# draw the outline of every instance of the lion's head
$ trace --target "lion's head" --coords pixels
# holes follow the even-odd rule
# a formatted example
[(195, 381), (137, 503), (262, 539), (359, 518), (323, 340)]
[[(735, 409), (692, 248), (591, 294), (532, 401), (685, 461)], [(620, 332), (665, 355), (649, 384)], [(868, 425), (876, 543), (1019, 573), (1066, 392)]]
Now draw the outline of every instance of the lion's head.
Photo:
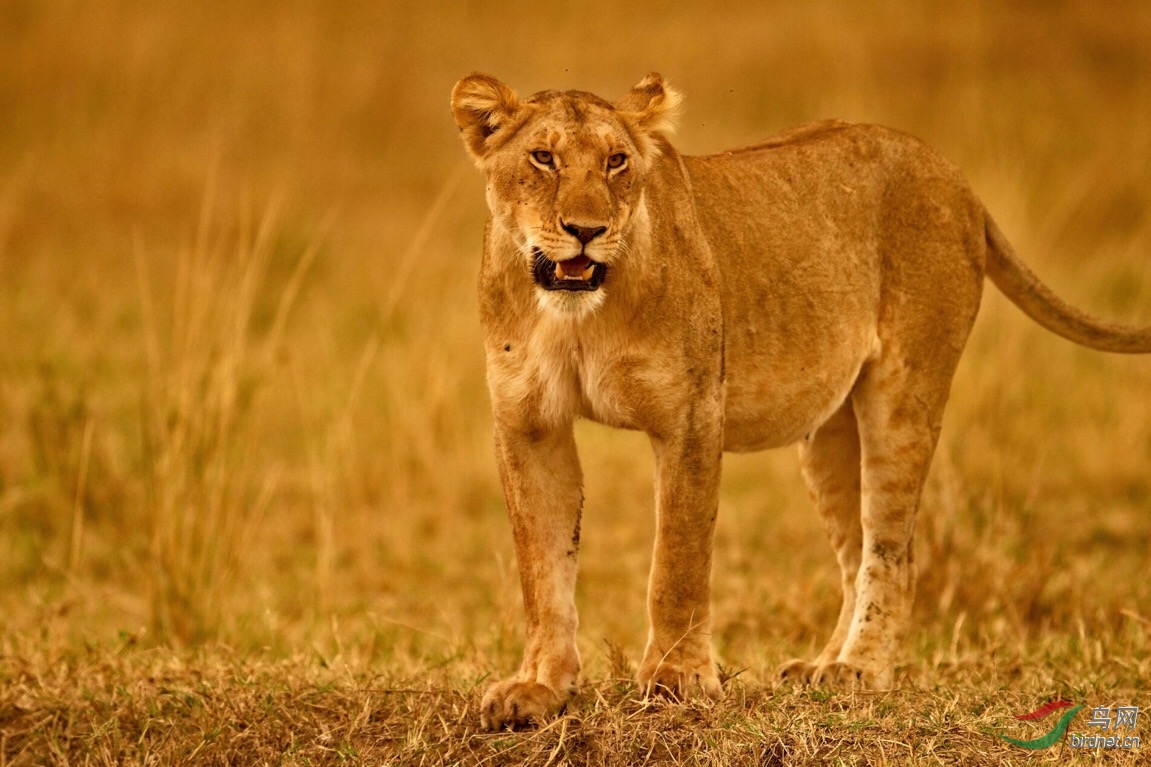
[(540, 307), (561, 313), (583, 315), (602, 305), (609, 271), (624, 256), (629, 228), (643, 209), (644, 177), (659, 153), (659, 134), (671, 131), (680, 96), (653, 73), (613, 104), (589, 93), (577, 91), (544, 91), (522, 100), (506, 85), (489, 75), (472, 74), (457, 83), (451, 95), (451, 109), (468, 151), (487, 178), (487, 199), (494, 225), (511, 237), (535, 284)]

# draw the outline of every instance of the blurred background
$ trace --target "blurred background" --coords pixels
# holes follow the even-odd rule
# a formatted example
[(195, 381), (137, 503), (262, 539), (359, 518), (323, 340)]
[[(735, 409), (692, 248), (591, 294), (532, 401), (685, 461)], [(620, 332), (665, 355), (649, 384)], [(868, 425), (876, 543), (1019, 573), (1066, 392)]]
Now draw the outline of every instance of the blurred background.
[[(919, 136), (958, 164), (1025, 259), (1071, 302), (1118, 321), (1151, 324), (1151, 7), (1145, 2), (778, 2), (472, 2), (9, 0), (0, 5), (0, 612), (9, 648), (49, 632), (65, 641), (224, 642), (247, 648), (337, 647), (372, 660), (505, 648), (511, 660), (519, 635), (518, 581), (495, 471), (474, 296), (483, 219), (483, 181), (466, 158), (447, 108), (451, 86), (474, 69), (498, 75), (523, 95), (547, 88), (582, 88), (613, 99), (655, 69), (687, 95), (677, 144), (684, 153), (713, 152), (826, 116), (886, 124)], [(922, 643), (948, 642), (969, 615), (967, 642), (1025, 638), (1037, 630), (1117, 627), (1151, 597), (1151, 360), (1105, 357), (1046, 335), (990, 290), (956, 385), (920, 522)], [(727, 461), (716, 567), (717, 644), (744, 665), (769, 665), (822, 643), (838, 612), (836, 569), (788, 451)], [(605, 639), (635, 656), (642, 649), (644, 590), (651, 539), (651, 464), (643, 436), (580, 427), (588, 489), (580, 595), (591, 662)]]

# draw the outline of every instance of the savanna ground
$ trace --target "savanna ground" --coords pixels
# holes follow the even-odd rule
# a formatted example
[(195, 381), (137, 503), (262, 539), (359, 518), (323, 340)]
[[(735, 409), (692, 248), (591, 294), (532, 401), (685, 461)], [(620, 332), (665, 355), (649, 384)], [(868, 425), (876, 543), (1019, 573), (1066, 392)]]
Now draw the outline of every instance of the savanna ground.
[(694, 154), (752, 141), (797, 122), (830, 116), (889, 124), (919, 136), (958, 162), (1026, 260), (1072, 302), (1116, 320), (1151, 324), (1151, 7), (1144, 2), (631, 3), (488, 3), (226, 2), (7, 0), (0, 16), (0, 764), (922, 764), (1140, 763), (1151, 751), (1019, 750), (997, 737), (1036, 738), (1054, 723), (1011, 719), (1057, 696), (1088, 705), (1069, 731), (1084, 734), (1092, 706), (1143, 706), (1133, 735), (1145, 736), (1151, 703), (1151, 360), (1090, 353), (1044, 333), (990, 289), (960, 371), (920, 516), (918, 613), (896, 692), (875, 694), (772, 688), (775, 664), (818, 651), (837, 613), (837, 572), (788, 450), (726, 460), (715, 569), (715, 643), (727, 677), (727, 699), (715, 704), (645, 701), (628, 681), (643, 645), (645, 579), (652, 536), (651, 462), (644, 437), (584, 426), (579, 433), (587, 483), (580, 595), (586, 691), (566, 715), (526, 733), (478, 733), (477, 700), (487, 682), (514, 669), (523, 640), (517, 575), (493, 461), (474, 297), (483, 209), (482, 183), (467, 162), (446, 108), (451, 84), (472, 69), (494, 72), (522, 91), (574, 86), (614, 97), (654, 68), (688, 94), (678, 145)]

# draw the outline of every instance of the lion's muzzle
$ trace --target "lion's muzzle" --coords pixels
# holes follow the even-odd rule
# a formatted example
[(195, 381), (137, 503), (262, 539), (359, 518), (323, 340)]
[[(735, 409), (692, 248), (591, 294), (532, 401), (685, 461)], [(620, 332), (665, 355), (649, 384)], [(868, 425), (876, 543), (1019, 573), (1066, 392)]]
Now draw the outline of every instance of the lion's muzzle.
[(536, 283), (545, 290), (594, 291), (600, 287), (606, 275), (607, 265), (593, 260), (584, 254), (562, 261), (553, 261), (536, 248), (534, 252), (535, 258), (532, 273)]

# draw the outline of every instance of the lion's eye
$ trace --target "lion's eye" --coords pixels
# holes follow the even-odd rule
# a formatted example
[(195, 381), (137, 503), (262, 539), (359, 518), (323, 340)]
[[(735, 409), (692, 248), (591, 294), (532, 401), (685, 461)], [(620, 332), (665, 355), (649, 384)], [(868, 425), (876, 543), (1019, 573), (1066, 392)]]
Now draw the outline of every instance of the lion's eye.
[(542, 150), (537, 150), (532, 152), (532, 157), (536, 163), (548, 167), (554, 166), (554, 157), (550, 151)]
[(607, 160), (607, 168), (613, 170), (622, 168), (627, 163), (627, 156), (622, 153), (617, 153), (609, 156)]

